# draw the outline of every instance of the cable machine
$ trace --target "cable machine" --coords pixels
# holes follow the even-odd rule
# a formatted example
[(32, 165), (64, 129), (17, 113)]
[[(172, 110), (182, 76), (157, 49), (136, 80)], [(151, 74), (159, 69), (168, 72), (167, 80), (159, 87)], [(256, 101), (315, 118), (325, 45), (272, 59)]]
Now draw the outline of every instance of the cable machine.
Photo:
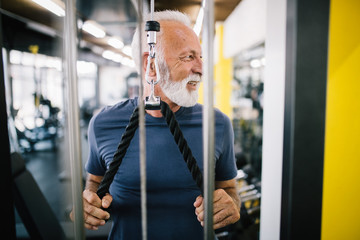
[[(208, 25), (204, 25), (203, 32), (203, 41), (204, 69), (203, 73), (204, 81), (204, 107), (203, 116), (204, 178), (181, 131), (173, 113), (167, 104), (154, 94), (154, 86), (160, 81), (160, 76), (158, 73), (156, 80), (149, 77), (150, 62), (154, 62), (156, 71), (159, 72), (156, 54), (156, 33), (160, 31), (160, 24), (153, 20), (154, 6), (154, 0), (151, 0), (150, 10), (151, 18), (145, 25), (145, 31), (147, 31), (147, 41), (149, 48), (149, 54), (145, 77), (146, 82), (151, 85), (151, 91), (150, 95), (146, 97), (144, 103), (141, 99), (143, 95), (142, 76), (141, 71), (140, 74), (139, 105), (134, 111), (131, 117), (115, 153), (112, 161), (98, 189), (97, 193), (100, 198), (104, 197), (109, 190), (110, 185), (124, 157), (137, 128), (139, 127), (140, 139), (140, 160), (141, 192), (142, 239), (147, 240), (146, 184), (145, 109), (154, 110), (154, 109), (161, 110), (162, 115), (165, 117), (167, 124), (194, 180), (204, 196), (205, 206), (205, 214), (204, 239), (214, 239), (213, 222), (214, 162), (214, 124), (213, 101), (213, 44), (212, 44), (214, 24), (213, 23), (213, 0), (203, 1), (202, 5), (204, 9), (204, 22)], [(80, 143), (77, 105), (77, 81), (71, 81), (71, 79), (76, 79), (76, 64), (71, 64), (76, 62), (76, 48), (75, 19), (75, 0), (66, 0), (65, 33), (64, 49), (70, 49), (70, 51), (66, 51), (66, 75), (68, 87), (67, 89), (69, 100), (68, 105), (69, 113), (68, 120), (70, 141), (70, 155), (72, 182), (72, 192), (74, 205), (75, 225), (75, 239), (84, 239), (82, 207), (82, 184), (81, 180), (82, 172), (78, 159), (81, 159)], [(142, 19), (143, 14), (142, 5), (142, 1), (138, 0), (138, 24), (140, 32), (143, 32)], [(139, 34), (139, 41), (142, 42), (142, 34)], [(143, 54), (141, 48), (139, 53)]]

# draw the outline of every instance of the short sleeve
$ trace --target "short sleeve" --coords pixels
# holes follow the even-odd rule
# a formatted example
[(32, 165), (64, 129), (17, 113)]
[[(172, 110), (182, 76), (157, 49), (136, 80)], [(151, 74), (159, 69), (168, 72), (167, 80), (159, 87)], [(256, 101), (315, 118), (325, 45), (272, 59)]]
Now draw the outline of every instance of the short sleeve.
[(96, 132), (95, 128), (96, 118), (98, 116), (94, 116), (91, 120), (89, 124), (88, 130), (88, 134), (89, 154), (88, 159), (85, 166), (86, 171), (91, 174), (99, 176), (103, 176), (105, 174), (106, 168), (106, 167), (99, 154), (99, 152), (96, 137)]
[(230, 180), (236, 177), (237, 173), (236, 163), (234, 151), (234, 134), (232, 125), (230, 120), (226, 115), (222, 114), (223, 118), (223, 127), (222, 138), (223, 136), (222, 143), (222, 150), (218, 160), (216, 161), (215, 180), (218, 181), (223, 181)]

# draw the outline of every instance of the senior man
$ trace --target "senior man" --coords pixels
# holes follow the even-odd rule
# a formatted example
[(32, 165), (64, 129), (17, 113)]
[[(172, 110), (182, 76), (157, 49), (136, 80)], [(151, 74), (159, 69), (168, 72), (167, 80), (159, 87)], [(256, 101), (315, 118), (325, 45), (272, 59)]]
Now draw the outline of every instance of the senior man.
[[(131, 115), (140, 100), (136, 98), (124, 101), (110, 107), (106, 107), (90, 121), (88, 133), (90, 152), (86, 167), (88, 176), (83, 194), (85, 227), (94, 230), (105, 224), (105, 220), (112, 217), (113, 223), (109, 237), (111, 239), (141, 239), (140, 178), (139, 155), (139, 136), (137, 131), (132, 141), (110, 188), (110, 192), (102, 200), (95, 194), (107, 169)], [(146, 149), (148, 239), (202, 239), (204, 218), (203, 198), (190, 173), (160, 111), (161, 110), (147, 110), (145, 118), (147, 140)], [(157, 36), (156, 55), (158, 62), (158, 73), (152, 62), (148, 73), (151, 78), (160, 75), (161, 80), (155, 87), (155, 95), (160, 96), (162, 101), (166, 102), (174, 113), (184, 135), (201, 170), (203, 172), (202, 121), (202, 106), (197, 103), (199, 85), (201, 81), (202, 71), (201, 48), (198, 37), (190, 27), (190, 20), (185, 14), (175, 11), (154, 12), (154, 19), (160, 23), (161, 29)], [(229, 118), (219, 111), (215, 109), (215, 164), (214, 219), (214, 230), (236, 222), (240, 217), (240, 201), (237, 195), (235, 178), (237, 174), (233, 148), (233, 131)], [(144, 39), (142, 58), (140, 56), (137, 30), (134, 36), (132, 47), (134, 60), (137, 65), (142, 61), (143, 73), (145, 73), (149, 54)], [(150, 94), (150, 87), (144, 79), (144, 97)], [(105, 210), (111, 205), (110, 213)]]

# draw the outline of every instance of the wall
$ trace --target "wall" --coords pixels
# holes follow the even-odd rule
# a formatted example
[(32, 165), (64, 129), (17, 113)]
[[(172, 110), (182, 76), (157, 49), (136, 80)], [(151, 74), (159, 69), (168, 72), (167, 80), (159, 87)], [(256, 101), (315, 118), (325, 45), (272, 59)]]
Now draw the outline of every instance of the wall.
[(234, 10), (227, 18), (224, 23), (224, 56), (227, 58), (233, 57), (242, 51), (257, 45), (264, 42), (265, 38), (266, 20), (266, 0), (242, 0)]
[(280, 238), (281, 193), (282, 175), (283, 143), (284, 119), (285, 78), (286, 17), (286, 0), (268, 0), (266, 10), (266, 44), (265, 53), (266, 61), (264, 85), (264, 104), (263, 127), (262, 181), (262, 186), (260, 232), (260, 240), (275, 240)]
[(322, 240), (343, 239), (360, 239), (360, 222), (359, 218), (360, 212), (360, 174), (360, 98), (360, 74), (359, 70), (360, 56), (360, 29), (359, 25), (360, 19), (360, 1), (356, 0), (332, 0), (330, 8), (330, 25), (328, 71), (327, 102), (325, 148), (324, 171), (323, 201), (322, 218)]
[(233, 73), (232, 58), (225, 58), (223, 54), (224, 45), (223, 28), (224, 30), (223, 24), (217, 22), (216, 26), (215, 47), (215, 55), (217, 59), (215, 60), (214, 73), (214, 90), (215, 102), (214, 106), (219, 109), (224, 113), (231, 118), (232, 112), (232, 108), (230, 104), (230, 101), (232, 89), (231, 83), (233, 78)]

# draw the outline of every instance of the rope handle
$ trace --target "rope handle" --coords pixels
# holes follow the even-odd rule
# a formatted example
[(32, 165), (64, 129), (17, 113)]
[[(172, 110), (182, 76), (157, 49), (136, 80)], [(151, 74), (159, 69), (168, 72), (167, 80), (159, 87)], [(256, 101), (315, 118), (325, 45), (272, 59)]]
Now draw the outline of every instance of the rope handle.
[(181, 152), (189, 170), (193, 178), (201, 192), (203, 195), (203, 177), (202, 172), (201, 172), (196, 160), (192, 154), (190, 147), (189, 147), (185, 138), (175, 117), (175, 115), (168, 105), (168, 104), (162, 101), (161, 104), (161, 112), (162, 114), (165, 118), (168, 126), (180, 151)]
[(97, 194), (101, 200), (109, 191), (110, 186), (120, 166), (128, 148), (139, 124), (139, 109), (140, 108), (136, 107), (133, 112), (130, 118), (129, 123), (127, 126), (115, 153), (114, 153), (112, 162), (110, 163), (109, 167), (106, 171), (104, 176), (98, 188)]
[[(110, 186), (120, 166), (128, 148), (139, 124), (139, 109), (140, 108), (136, 107), (133, 112), (130, 118), (129, 123), (127, 126), (115, 153), (114, 154), (113, 159), (108, 168), (101, 182), (97, 191), (97, 194), (101, 200), (109, 191)], [(194, 180), (201, 191), (203, 195), (203, 176), (197, 163), (185, 139), (178, 123), (175, 117), (175, 115), (171, 110), (167, 103), (161, 101), (161, 112), (165, 119), (168, 126), (181, 153)]]

